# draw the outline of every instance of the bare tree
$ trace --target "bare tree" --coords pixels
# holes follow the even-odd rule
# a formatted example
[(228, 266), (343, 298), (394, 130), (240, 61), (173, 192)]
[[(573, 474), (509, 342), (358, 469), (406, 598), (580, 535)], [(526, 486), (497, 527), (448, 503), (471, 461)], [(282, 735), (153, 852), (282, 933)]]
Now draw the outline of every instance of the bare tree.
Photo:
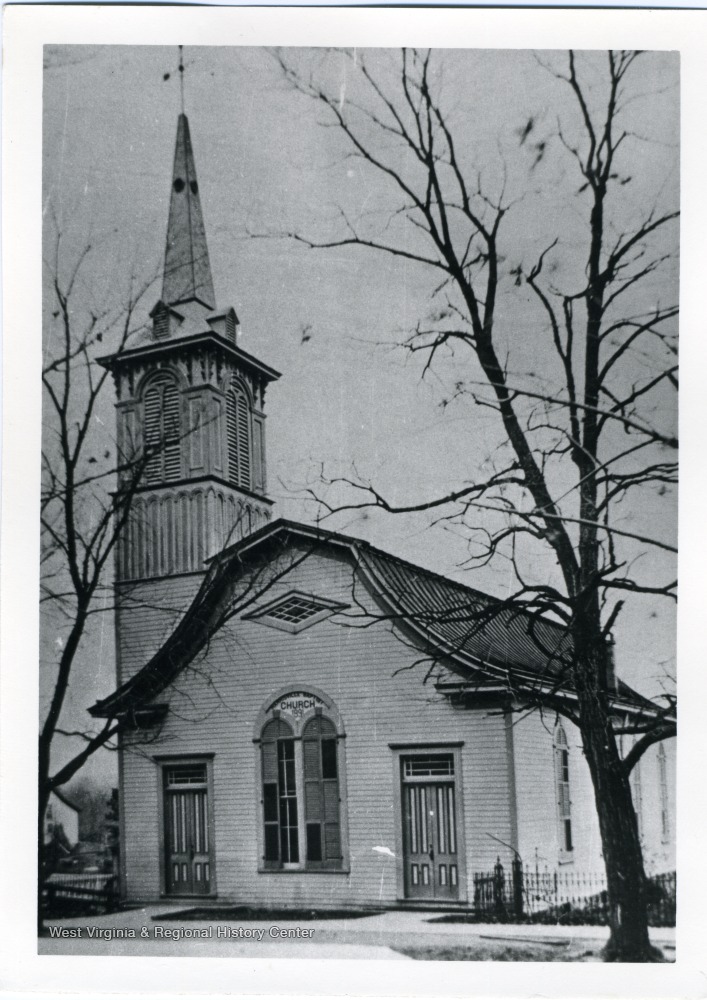
[[(95, 248), (89, 243), (75, 256), (65, 248), (57, 225), (45, 262), (45, 336), (43, 368), (43, 425), (40, 596), (43, 634), (55, 633), (55, 663), (44, 661), (42, 679), (43, 711), (39, 736), (39, 848), (40, 878), (43, 866), (41, 829), (50, 793), (70, 780), (94, 753), (111, 743), (118, 731), (116, 720), (108, 720), (97, 730), (92, 726), (65, 728), (67, 700), (82, 652), (95, 639), (94, 620), (113, 609), (110, 587), (113, 554), (150, 455), (146, 449), (139, 455), (127, 449), (119, 453), (111, 433), (100, 418), (101, 404), (106, 395), (108, 372), (96, 366), (96, 357), (108, 348), (124, 351), (134, 331), (135, 312), (151, 282), (131, 283), (125, 296), (97, 306), (84, 275)], [(78, 749), (53, 768), (52, 753), (58, 738), (72, 739)]]
[[(612, 705), (611, 633), (626, 599), (641, 594), (675, 599), (676, 581), (641, 577), (639, 555), (650, 552), (674, 554), (675, 548), (654, 523), (644, 530), (620, 519), (641, 493), (668, 494), (677, 477), (674, 391), (677, 387), (676, 207), (662, 190), (654, 204), (630, 206), (630, 184), (640, 165), (642, 138), (630, 129), (631, 79), (639, 52), (578, 56), (573, 52), (542, 69), (552, 74), (565, 109), (551, 129), (532, 117), (516, 130), (518, 155), (528, 154), (526, 191), (508, 195), (504, 165), (483, 174), (471, 160), (469, 126), (445, 100), (439, 61), (428, 51), (402, 51), (393, 69), (359, 51), (334, 53), (345, 67), (346, 95), (321, 57), (315, 69), (300, 56), (275, 53), (286, 82), (324, 110), (325, 122), (367, 172), (390, 211), (351, 219), (342, 207), (334, 232), (321, 238), (298, 230), (285, 234), (312, 249), (352, 246), (414, 262), (438, 277), (431, 310), (404, 341), (406, 350), (425, 356), (424, 375), (444, 356), (454, 356), (456, 377), (453, 394), (490, 409), (498, 419), (499, 439), (490, 474), (480, 479), (471, 468), (467, 482), (441, 496), (395, 500), (357, 474), (328, 480), (312, 492), (325, 513), (374, 506), (391, 513), (429, 511), (466, 531), (475, 565), (498, 557), (510, 559), (518, 586), (509, 599), (469, 615), (469, 629), (514, 607), (538, 622), (548, 615), (565, 626), (567, 643), (549, 652), (577, 695), (575, 704), (557, 697), (553, 705), (577, 724), (592, 778), (606, 867), (611, 914), (606, 960), (649, 961), (659, 957), (648, 941), (646, 879), (629, 781), (630, 770), (650, 745), (675, 733), (674, 699), (670, 698), (632, 724), (618, 727), (639, 737), (623, 761), (616, 745), (617, 721)], [(557, 233), (529, 263), (515, 246), (514, 212), (535, 185), (539, 163), (565, 159), (577, 178), (568, 197), (566, 188), (554, 192)], [(531, 370), (511, 326), (519, 315), (506, 305), (510, 295), (524, 295), (524, 335), (543, 359), (541, 374)]]
[[(163, 739), (160, 711), (149, 704), (165, 687), (178, 691), (182, 671), (197, 673), (202, 681), (215, 686), (204, 661), (212, 638), (231, 617), (248, 609), (309, 554), (269, 553), (266, 560), (241, 566), (239, 554), (228, 555), (228, 544), (244, 533), (241, 523), (230, 524), (225, 553), (206, 567), (201, 584), (189, 608), (159, 606), (159, 613), (166, 616), (165, 641), (136, 674), (88, 714), (85, 723), (76, 722), (77, 707), (69, 705), (69, 696), (80, 687), (81, 658), (96, 648), (97, 623), (120, 607), (123, 612), (145, 607), (151, 596), (141, 587), (123, 586), (117, 596), (113, 589), (113, 560), (129, 521), (136, 530), (134, 496), (149, 479), (151, 463), (161, 461), (161, 452), (175, 443), (174, 428), (164, 428), (165, 439), (115, 441), (104, 417), (110, 404), (110, 364), (98, 364), (102, 353), (116, 357), (132, 346), (133, 335), (141, 328), (135, 316), (152, 282), (134, 283), (114, 307), (92, 308), (92, 278), (83, 274), (94, 248), (87, 244), (68, 268), (60, 234), (45, 264), (44, 442), (41, 511), (41, 603), (43, 636), (54, 635), (55, 662), (42, 663), (43, 716), (40, 724), (38, 838), (40, 886), (45, 870), (43, 820), (51, 793), (71, 780), (97, 751), (120, 749), (137, 753)], [(59, 739), (76, 748), (67, 757), (65, 743), (56, 754)], [(197, 428), (184, 427), (178, 441)], [(142, 524), (143, 535), (147, 538), (150, 526)]]

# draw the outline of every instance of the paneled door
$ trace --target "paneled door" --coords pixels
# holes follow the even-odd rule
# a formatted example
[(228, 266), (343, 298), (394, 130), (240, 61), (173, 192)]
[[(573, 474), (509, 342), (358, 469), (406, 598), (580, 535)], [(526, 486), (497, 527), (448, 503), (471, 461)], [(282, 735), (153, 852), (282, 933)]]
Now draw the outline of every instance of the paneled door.
[(436, 754), (404, 757), (401, 764), (404, 859), (406, 897), (415, 899), (454, 900), (459, 897), (459, 868), (457, 844), (457, 826), (454, 763), (453, 754)]
[(207, 776), (206, 763), (170, 765), (164, 769), (165, 780), (164, 797), (165, 818), (166, 888), (168, 893), (178, 895), (198, 895), (207, 894), (211, 891), (212, 869)]

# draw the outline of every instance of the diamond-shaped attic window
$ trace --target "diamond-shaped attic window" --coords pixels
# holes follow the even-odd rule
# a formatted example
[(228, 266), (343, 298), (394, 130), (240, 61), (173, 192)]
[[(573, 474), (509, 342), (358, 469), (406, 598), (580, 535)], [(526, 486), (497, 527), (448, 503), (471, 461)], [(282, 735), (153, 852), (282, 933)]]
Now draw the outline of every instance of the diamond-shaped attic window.
[(343, 609), (346, 605), (326, 599), (298, 592), (292, 591), (288, 594), (244, 617), (259, 621), (260, 623), (292, 632), (297, 632)]
[(268, 612), (268, 617), (295, 624), (302, 622), (311, 617), (319, 613), (322, 609), (321, 605), (313, 601), (295, 596), (287, 599)]

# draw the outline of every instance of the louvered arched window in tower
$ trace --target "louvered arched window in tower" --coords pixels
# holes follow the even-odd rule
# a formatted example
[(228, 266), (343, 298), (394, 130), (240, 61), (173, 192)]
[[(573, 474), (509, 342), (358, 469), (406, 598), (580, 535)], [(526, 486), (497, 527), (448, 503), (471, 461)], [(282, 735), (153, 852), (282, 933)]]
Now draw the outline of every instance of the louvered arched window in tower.
[(247, 395), (241, 387), (234, 387), (228, 392), (227, 405), (227, 426), (228, 444), (229, 478), (232, 484), (248, 490), (252, 489), (252, 449), (251, 408)]
[(179, 391), (175, 379), (168, 372), (159, 372), (149, 383), (143, 395), (143, 416), (144, 444), (148, 460), (145, 472), (145, 479), (150, 484), (178, 480), (181, 475), (181, 447)]

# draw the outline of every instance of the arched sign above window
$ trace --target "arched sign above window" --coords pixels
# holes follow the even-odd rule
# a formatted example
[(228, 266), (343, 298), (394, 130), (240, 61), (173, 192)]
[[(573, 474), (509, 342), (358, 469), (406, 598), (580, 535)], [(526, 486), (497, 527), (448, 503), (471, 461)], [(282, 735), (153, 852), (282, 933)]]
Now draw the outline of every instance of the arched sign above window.
[(304, 687), (291, 684), (281, 688), (273, 693), (264, 704), (255, 721), (253, 736), (254, 742), (260, 742), (262, 727), (271, 719), (280, 719), (292, 728), (295, 738), (300, 738), (305, 727), (315, 716), (323, 716), (331, 720), (336, 730), (337, 738), (344, 738), (345, 732), (340, 713), (331, 698), (323, 691), (313, 686)]
[(288, 716), (296, 720), (302, 719), (304, 715), (318, 708), (324, 710), (328, 707), (322, 698), (315, 694), (301, 690), (289, 692), (278, 697), (274, 703), (270, 706), (270, 710), (276, 709), (284, 716)]

